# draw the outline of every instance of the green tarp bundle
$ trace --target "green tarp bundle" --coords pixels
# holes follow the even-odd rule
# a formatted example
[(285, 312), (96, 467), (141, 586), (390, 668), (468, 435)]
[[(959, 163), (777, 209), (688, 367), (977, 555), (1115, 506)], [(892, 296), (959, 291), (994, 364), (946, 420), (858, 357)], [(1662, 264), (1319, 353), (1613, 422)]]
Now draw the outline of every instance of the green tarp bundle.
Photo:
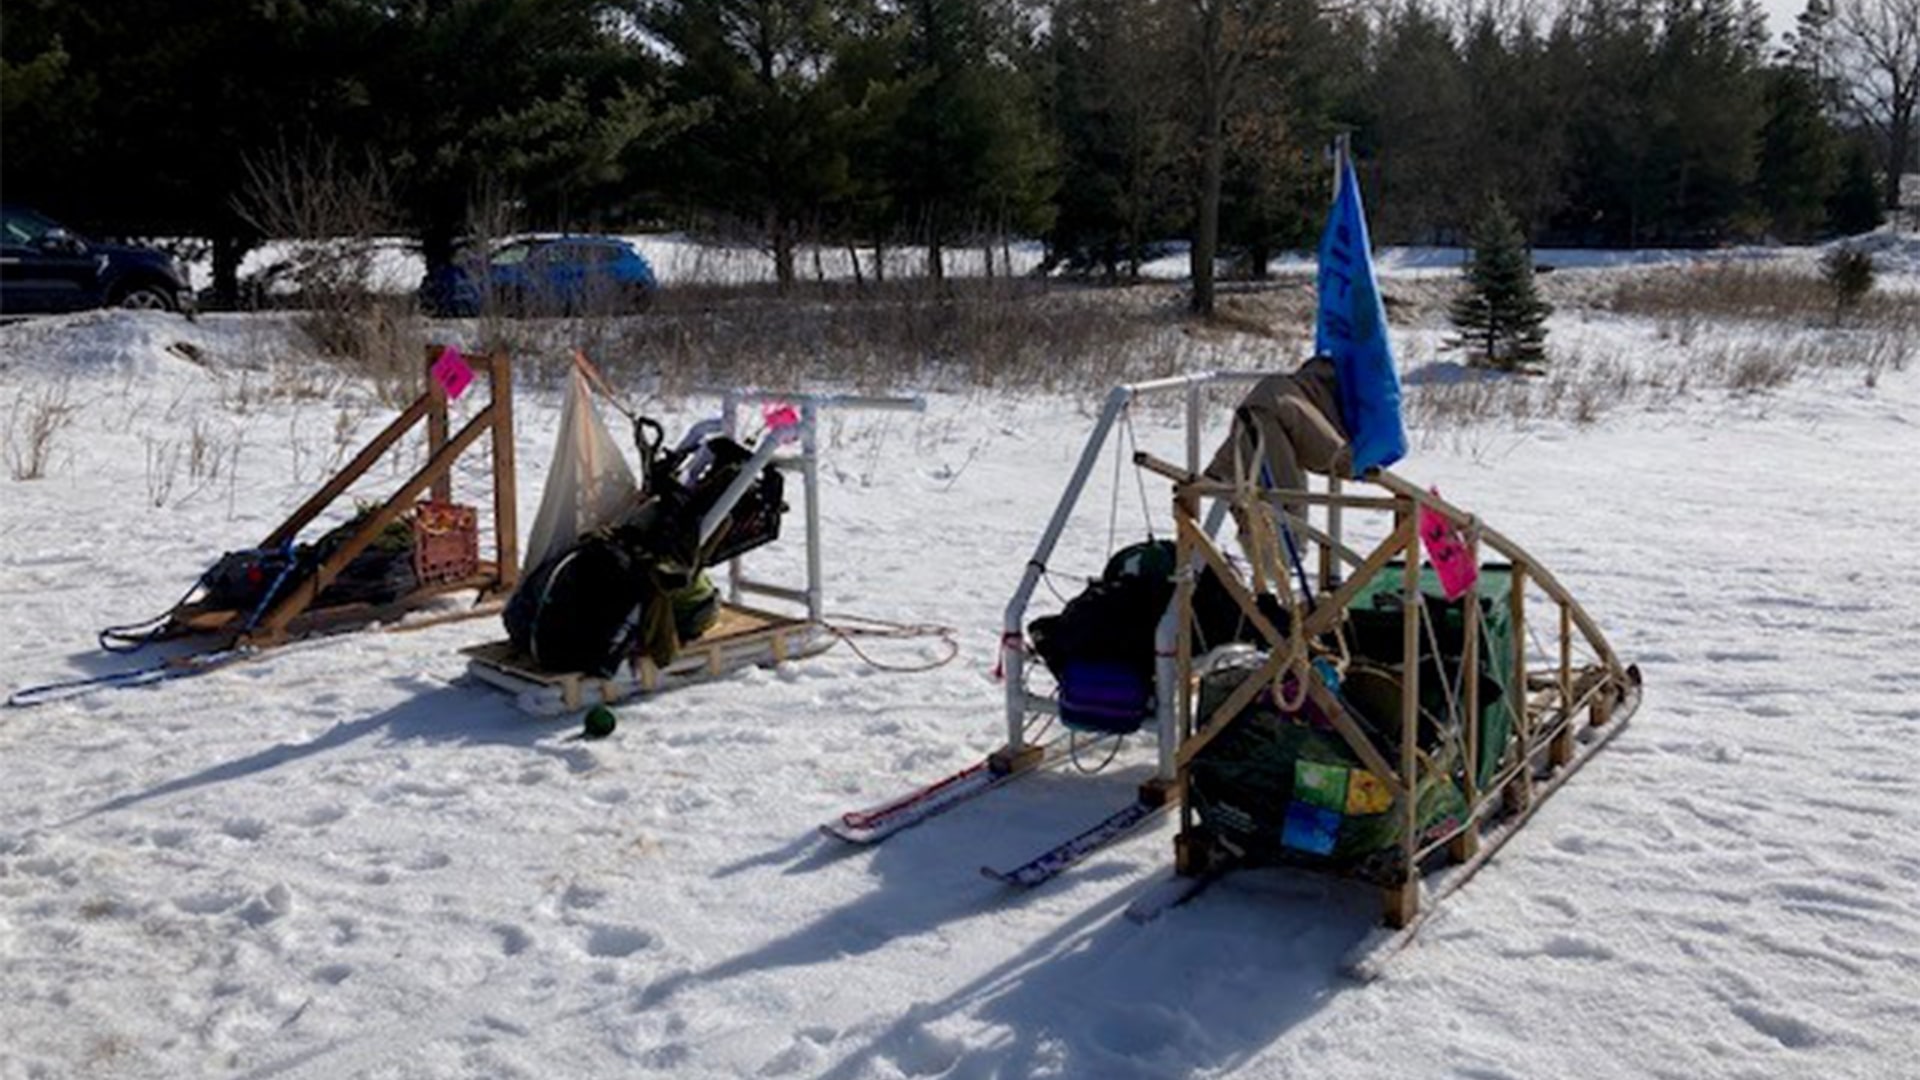
[[(1246, 860), (1257, 863), (1306, 863), (1390, 881), (1398, 877), (1405, 813), (1385, 779), (1368, 771), (1344, 740), (1312, 705), (1284, 713), (1267, 691), (1194, 759), (1188, 797), (1201, 822)], [(1439, 664), (1423, 663), (1420, 748), (1432, 762), (1416, 782), (1416, 820), (1423, 840), (1452, 828), (1467, 810), (1461, 789), (1466, 737), (1450, 719), (1449, 698), (1460, 699), (1459, 651), (1464, 638), (1464, 602), (1446, 604), (1430, 570), (1421, 577), (1437, 625), (1421, 634), (1423, 655), (1437, 638), (1443, 654)], [(1399, 669), (1403, 645), (1400, 602), (1403, 574), (1390, 566), (1365, 587), (1350, 607), (1348, 634), (1354, 660), (1337, 692), (1385, 758), (1400, 761)], [(1511, 664), (1510, 567), (1486, 566), (1479, 585), (1482, 610), (1480, 750), (1476, 779), (1483, 783), (1495, 774), (1514, 728), (1506, 691)], [(1263, 655), (1246, 651), (1209, 671), (1201, 680), (1199, 715), (1203, 720), (1261, 665)]]

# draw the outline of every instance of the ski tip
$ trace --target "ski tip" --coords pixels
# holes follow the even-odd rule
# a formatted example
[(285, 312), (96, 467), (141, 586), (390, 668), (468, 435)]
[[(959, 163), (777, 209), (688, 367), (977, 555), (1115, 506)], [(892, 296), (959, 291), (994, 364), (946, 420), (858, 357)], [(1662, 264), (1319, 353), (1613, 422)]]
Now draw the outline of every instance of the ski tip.
[(851, 830), (832, 822), (819, 825), (820, 833), (842, 843), (862, 847), (874, 845), (884, 838), (884, 834), (872, 835)]

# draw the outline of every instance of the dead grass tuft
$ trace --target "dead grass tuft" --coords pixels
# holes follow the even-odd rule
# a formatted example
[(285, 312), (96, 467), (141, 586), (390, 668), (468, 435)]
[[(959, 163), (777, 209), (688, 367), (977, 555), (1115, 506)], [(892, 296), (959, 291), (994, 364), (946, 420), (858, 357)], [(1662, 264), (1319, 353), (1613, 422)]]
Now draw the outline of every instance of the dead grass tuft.
[(16, 481), (43, 479), (50, 464), (57, 436), (72, 424), (80, 408), (70, 401), (70, 384), (63, 380), (36, 388), (24, 386), (18, 389), (7, 414), (4, 431), (0, 431), (0, 441), (11, 478)]

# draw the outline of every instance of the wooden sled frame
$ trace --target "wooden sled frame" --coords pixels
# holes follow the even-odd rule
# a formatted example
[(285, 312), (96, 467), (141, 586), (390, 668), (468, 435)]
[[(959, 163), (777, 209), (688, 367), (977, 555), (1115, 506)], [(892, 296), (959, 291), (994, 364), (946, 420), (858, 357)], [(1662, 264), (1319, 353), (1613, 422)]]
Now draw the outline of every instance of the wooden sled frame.
[[(471, 677), (514, 695), (516, 706), (535, 716), (555, 716), (653, 694), (688, 681), (716, 677), (749, 666), (777, 663), (817, 653), (831, 643), (825, 623), (823, 569), (819, 505), (818, 417), (824, 407), (847, 407), (891, 411), (924, 411), (924, 399), (832, 394), (796, 394), (751, 390), (728, 390), (720, 392), (724, 434), (737, 438), (739, 408), (755, 404), (790, 403), (798, 408), (797, 429), (789, 440), (764, 438), (739, 476), (702, 520), (700, 533), (702, 544), (716, 531), (765, 466), (799, 474), (804, 498), (805, 582), (799, 587), (749, 577), (742, 557), (727, 560), (727, 596), (715, 625), (698, 639), (682, 645), (679, 656), (663, 667), (642, 656), (628, 657), (610, 676), (544, 670), (504, 640), (463, 649)], [(803, 608), (801, 614), (783, 614), (745, 604), (747, 593)]]
[[(1460, 871), (1447, 876), (1445, 893), (1459, 887), (1561, 783), (1625, 723), (1639, 699), (1639, 671), (1623, 665), (1587, 612), (1542, 565), (1517, 544), (1451, 504), (1381, 469), (1364, 478), (1385, 495), (1355, 494), (1336, 485), (1327, 493), (1243, 489), (1202, 479), (1165, 462), (1138, 454), (1136, 462), (1174, 481), (1177, 539), (1174, 666), (1179, 733), (1176, 794), (1184, 793), (1194, 757), (1270, 686), (1277, 694), (1290, 671), (1361, 763), (1387, 785), (1403, 814), (1399, 879), (1382, 887), (1386, 923), (1410, 928), (1421, 916), (1421, 867), (1444, 853)], [(1509, 599), (1513, 650), (1509, 683), (1525, 705), (1511, 710), (1512, 738), (1489, 783), (1479, 784), (1479, 679), (1462, 678), (1459, 707), (1466, 765), (1458, 774), (1467, 805), (1462, 819), (1438, 835), (1421, 836), (1416, 795), (1425, 759), (1418, 747), (1420, 648), (1427, 605), (1419, 601), (1422, 548), (1416, 524), (1423, 509), (1437, 513), (1461, 532), (1475, 566), (1483, 545), (1509, 561), (1512, 575)], [(1401, 574), (1402, 639), (1398, 762), (1387, 761), (1340, 701), (1308, 668), (1315, 640), (1339, 628), (1352, 601), (1389, 569)], [(1204, 498), (1224, 500), (1251, 520), (1260, 520), (1263, 501), (1296, 532), (1320, 545), (1318, 603), (1284, 635), (1260, 613), (1250, 589), (1211, 539), (1199, 516)], [(1196, 570), (1203, 564), (1212, 567), (1269, 649), (1267, 661), (1207, 717), (1195, 716), (1196, 681), (1191, 627)], [(1344, 513), (1390, 513), (1392, 524), (1384, 539), (1363, 555), (1283, 509), (1282, 504), (1325, 507), (1334, 522)], [(1226, 856), (1183, 800), (1176, 844), (1176, 873), (1190, 877), (1214, 873)], [(1548, 665), (1530, 672), (1527, 598), (1530, 587), (1545, 596), (1557, 614)], [(1284, 583), (1286, 572), (1274, 533), (1250, 529), (1254, 579)], [(1480, 669), (1481, 608), (1478, 582), (1464, 595), (1463, 671)], [(1585, 647), (1595, 662), (1575, 665), (1575, 647)], [(1339, 563), (1354, 568), (1342, 581)]]
[[(244, 612), (198, 604), (184, 605), (173, 613), (173, 622), (181, 632), (223, 635), (243, 647), (266, 647), (312, 631), (344, 628), (398, 616), (443, 595), (472, 589), (484, 600), (502, 598), (514, 588), (518, 573), (511, 366), (506, 354), (496, 352), (478, 361), (487, 374), (490, 401), (452, 435), (446, 392), (430, 372), (445, 347), (426, 346), (424, 391), (331, 478), (260, 543), (262, 549), (281, 549), (325, 511), (423, 419), (427, 428), (429, 460), (395, 491), (327, 559), (297, 580), (248, 626)], [(481, 562), (472, 577), (423, 586), (386, 605), (355, 603), (315, 607), (319, 596), (348, 565), (426, 492), (441, 503), (452, 500), (452, 469), (462, 454), (484, 435), (491, 435), (495, 560)], [(499, 610), (497, 602), (457, 613), (454, 618), (474, 617)]]

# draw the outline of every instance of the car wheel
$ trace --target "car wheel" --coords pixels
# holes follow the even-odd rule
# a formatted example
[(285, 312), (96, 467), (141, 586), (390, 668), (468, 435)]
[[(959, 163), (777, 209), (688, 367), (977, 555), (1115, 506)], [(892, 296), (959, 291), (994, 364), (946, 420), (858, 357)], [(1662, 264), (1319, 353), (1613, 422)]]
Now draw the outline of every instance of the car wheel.
[(174, 307), (174, 301), (164, 289), (150, 284), (134, 284), (120, 293), (115, 305), (124, 309), (172, 311)]

